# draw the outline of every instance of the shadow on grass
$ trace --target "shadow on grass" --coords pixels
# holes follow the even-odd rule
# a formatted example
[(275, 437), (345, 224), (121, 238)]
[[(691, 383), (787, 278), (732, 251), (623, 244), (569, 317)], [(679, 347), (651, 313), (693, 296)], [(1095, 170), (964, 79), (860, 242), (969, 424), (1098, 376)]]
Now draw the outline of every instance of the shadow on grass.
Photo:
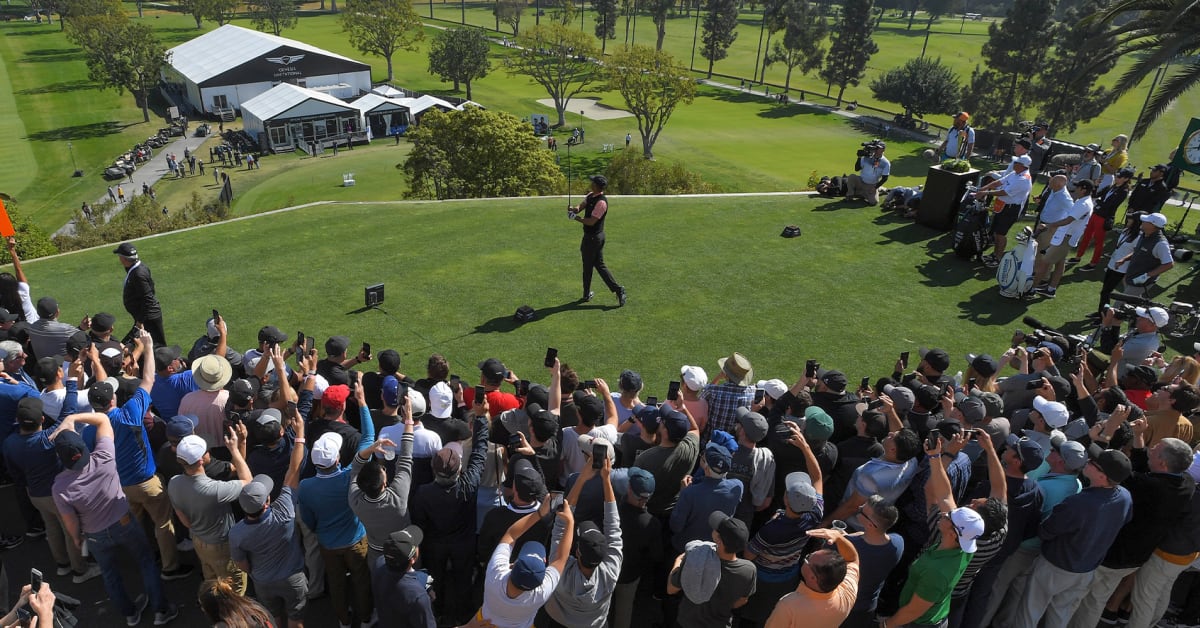
[(615, 303), (607, 305), (594, 303), (586, 303), (579, 301), (571, 301), (551, 307), (535, 308), (535, 319), (527, 323), (520, 323), (514, 320), (512, 313), (496, 317), (476, 326), (472, 334), (508, 333), (524, 325), (530, 325), (554, 315), (564, 312), (594, 310), (606, 311), (619, 308)]
[(875, 223), (892, 222), (901, 222), (905, 223), (894, 229), (880, 234), (886, 238), (875, 243), (882, 246), (896, 243), (905, 244), (913, 244), (925, 241), (937, 241), (939, 231), (918, 224), (895, 214), (888, 214), (874, 219)]
[(26, 53), (22, 60), (25, 63), (50, 63), (65, 62), (83, 60), (84, 58), (82, 51), (77, 48), (49, 48), (45, 49), (32, 50)]
[(919, 154), (910, 154), (908, 155), (903, 155), (893, 158), (889, 157), (891, 165), (891, 171), (893, 176), (909, 176), (916, 177), (926, 175), (931, 165), (929, 161)]
[(811, 115), (828, 116), (832, 114), (829, 111), (811, 106), (791, 104), (777, 104), (776, 106), (760, 111), (757, 115), (762, 118), (771, 119), (781, 119)]
[(16, 31), (12, 31), (5, 34), (7, 36), (36, 36), (52, 34), (60, 31), (57, 30), (52, 30), (40, 29), (36, 30), (26, 29), (27, 30)]
[(71, 81), (47, 84), (40, 87), (23, 90), (16, 93), (19, 95), (33, 95), (53, 93), (64, 93), (95, 88), (99, 86), (88, 80)]
[(112, 121), (105, 121), (88, 124), (62, 127), (34, 133), (29, 135), (27, 139), (34, 141), (55, 141), (87, 139), (101, 137), (118, 133), (128, 126)]
[(1029, 305), (1037, 302), (1006, 298), (999, 295), (999, 288), (993, 283), (957, 304), (962, 313), (959, 318), (983, 325), (1009, 325), (1026, 315)]

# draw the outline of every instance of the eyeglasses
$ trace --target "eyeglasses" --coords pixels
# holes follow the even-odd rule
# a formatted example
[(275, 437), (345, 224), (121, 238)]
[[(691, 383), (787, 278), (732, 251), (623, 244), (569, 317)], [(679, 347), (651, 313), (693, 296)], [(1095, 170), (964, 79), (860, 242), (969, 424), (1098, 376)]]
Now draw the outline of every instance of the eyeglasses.
[(858, 506), (857, 512), (860, 521), (865, 522), (871, 523), (872, 526), (879, 527), (875, 523), (865, 512), (865, 504)]

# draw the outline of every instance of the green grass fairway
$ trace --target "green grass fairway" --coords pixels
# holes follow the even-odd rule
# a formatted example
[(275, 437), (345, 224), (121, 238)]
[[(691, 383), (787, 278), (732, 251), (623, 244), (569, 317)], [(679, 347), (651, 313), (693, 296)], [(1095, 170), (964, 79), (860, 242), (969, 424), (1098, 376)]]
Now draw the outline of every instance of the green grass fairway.
[[(949, 237), (864, 207), (796, 196), (750, 196), (713, 198), (614, 198), (606, 257), (618, 281), (629, 287), (629, 304), (620, 310), (597, 277), (593, 303), (579, 304), (579, 226), (565, 220), (562, 199), (329, 205), (266, 215), (140, 241), (139, 250), (153, 271), (165, 311), (168, 339), (187, 347), (201, 334), (210, 309), (218, 307), (230, 322), (233, 346), (244, 349), (253, 344), (258, 327), (269, 324), (323, 338), (335, 333), (402, 352), (405, 372), (420, 374), (428, 354), (440, 351), (452, 361), (454, 372), (473, 378), (473, 365), (485, 356), (498, 355), (523, 378), (546, 379), (539, 365), (546, 346), (553, 346), (585, 376), (615, 378), (622, 368), (638, 368), (660, 398), (681, 363), (700, 364), (715, 373), (715, 359), (736, 350), (751, 358), (760, 377), (794, 378), (807, 357), (844, 370), (850, 378), (887, 375), (897, 352), (933, 345), (947, 348), (961, 369), (966, 351), (1001, 353), (1025, 313), (1055, 325), (1079, 319), (1094, 306), (1100, 274), (1069, 273), (1056, 299), (1021, 304), (999, 298), (991, 273), (947, 254)], [(118, 313), (118, 327), (129, 324), (120, 302), (121, 270), (108, 247), (27, 263), (34, 297), (57, 295), (66, 321), (101, 310)], [(387, 282), (386, 312), (360, 311), (366, 284)], [(520, 304), (530, 304), (540, 312), (537, 321), (516, 327), (510, 316)], [(802, 226), (802, 238), (780, 239), (778, 231), (789, 222)], [(1170, 284), (1191, 268), (1172, 271)]]

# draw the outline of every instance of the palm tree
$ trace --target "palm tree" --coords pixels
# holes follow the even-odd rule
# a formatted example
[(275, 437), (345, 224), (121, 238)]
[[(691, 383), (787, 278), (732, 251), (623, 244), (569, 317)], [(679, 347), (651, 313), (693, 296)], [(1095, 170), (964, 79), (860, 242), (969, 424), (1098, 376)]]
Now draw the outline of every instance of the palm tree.
[(1165, 73), (1162, 81), (1155, 87), (1135, 124), (1131, 139), (1140, 139), (1154, 122), (1183, 94), (1200, 83), (1200, 62), (1193, 57), (1200, 53), (1200, 0), (1119, 0), (1096, 18), (1111, 24), (1120, 18), (1133, 17), (1127, 22), (1114, 28), (1118, 43), (1101, 61), (1132, 55), (1136, 62), (1118, 79), (1113, 91), (1114, 100), (1135, 87), (1147, 76), (1160, 67), (1178, 60), (1184, 60)]

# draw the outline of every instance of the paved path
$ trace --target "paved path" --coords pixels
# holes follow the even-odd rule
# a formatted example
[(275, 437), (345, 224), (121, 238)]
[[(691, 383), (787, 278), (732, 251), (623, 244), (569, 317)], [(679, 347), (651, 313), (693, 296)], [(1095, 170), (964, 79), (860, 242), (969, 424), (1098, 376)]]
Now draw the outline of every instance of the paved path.
[[(181, 162), (186, 148), (194, 152), (212, 136), (200, 137), (185, 135), (159, 149), (154, 149), (154, 153), (150, 160), (140, 165), (134, 172), (131, 179), (127, 177), (119, 181), (111, 181), (109, 185), (115, 190), (118, 184), (124, 189), (127, 203), (136, 195), (141, 194), (143, 183), (153, 187), (162, 178), (169, 175), (166, 159), (167, 155), (174, 153)], [(103, 195), (92, 203), (95, 219), (106, 222), (122, 210), (123, 206), (116, 203), (102, 216), (99, 207), (110, 200), (106, 190)], [(52, 235), (72, 235), (75, 231), (74, 219), (58, 230)], [(189, 131), (194, 131), (196, 125), (189, 125)], [(202, 157), (207, 160), (207, 153)]]

